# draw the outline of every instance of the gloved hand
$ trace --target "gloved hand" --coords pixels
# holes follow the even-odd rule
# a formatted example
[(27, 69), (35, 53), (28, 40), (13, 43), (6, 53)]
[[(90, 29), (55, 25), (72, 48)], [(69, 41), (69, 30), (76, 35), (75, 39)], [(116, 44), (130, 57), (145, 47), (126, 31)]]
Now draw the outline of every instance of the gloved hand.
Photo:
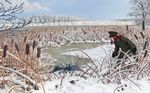
[(137, 49), (136, 47), (131, 50), (131, 51), (133, 55), (136, 55)]
[(117, 55), (114, 51), (112, 54), (112, 57), (114, 57), (118, 55), (118, 53)]

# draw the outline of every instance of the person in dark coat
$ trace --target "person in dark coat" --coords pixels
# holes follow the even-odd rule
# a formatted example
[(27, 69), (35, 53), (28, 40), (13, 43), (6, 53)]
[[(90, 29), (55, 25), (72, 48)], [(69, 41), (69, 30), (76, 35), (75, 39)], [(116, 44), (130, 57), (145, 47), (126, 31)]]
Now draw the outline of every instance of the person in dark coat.
[(119, 50), (120, 48), (123, 52), (127, 53), (125, 52), (128, 52), (128, 54), (135, 55), (137, 51), (136, 45), (130, 40), (128, 38), (121, 35), (118, 35), (118, 32), (112, 31), (107, 32), (109, 33), (109, 37), (111, 38), (111, 43), (113, 44), (114, 42), (115, 48), (112, 54), (112, 57), (114, 57), (118, 56), (118, 59), (122, 59), (124, 57), (124, 53), (121, 52), (119, 55)]

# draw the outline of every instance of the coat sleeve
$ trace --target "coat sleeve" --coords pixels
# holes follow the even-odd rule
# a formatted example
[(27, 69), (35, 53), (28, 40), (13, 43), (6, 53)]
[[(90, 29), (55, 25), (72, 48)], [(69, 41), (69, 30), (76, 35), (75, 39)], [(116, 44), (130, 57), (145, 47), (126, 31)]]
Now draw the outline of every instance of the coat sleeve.
[(132, 49), (136, 47), (134, 43), (127, 38), (125, 36), (123, 39), (128, 45), (129, 43), (130, 48)]
[(112, 52), (112, 57), (114, 57), (118, 55), (119, 50), (119, 46), (116, 44), (115, 43), (115, 48), (113, 54)]
[(123, 39), (125, 43), (127, 43), (130, 47), (132, 53), (135, 53), (137, 49), (135, 44), (130, 40), (128, 38), (124, 37)]

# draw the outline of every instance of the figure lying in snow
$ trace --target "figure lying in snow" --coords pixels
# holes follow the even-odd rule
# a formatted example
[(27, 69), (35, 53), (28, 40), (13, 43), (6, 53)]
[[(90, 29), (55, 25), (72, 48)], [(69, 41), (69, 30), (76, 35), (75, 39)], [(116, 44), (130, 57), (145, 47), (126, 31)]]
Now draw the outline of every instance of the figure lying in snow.
[(62, 72), (69, 72), (80, 71), (80, 68), (76, 65), (66, 65), (65, 67), (61, 65), (61, 66), (56, 65), (53, 69), (52, 72), (52, 73), (55, 72), (59, 71)]

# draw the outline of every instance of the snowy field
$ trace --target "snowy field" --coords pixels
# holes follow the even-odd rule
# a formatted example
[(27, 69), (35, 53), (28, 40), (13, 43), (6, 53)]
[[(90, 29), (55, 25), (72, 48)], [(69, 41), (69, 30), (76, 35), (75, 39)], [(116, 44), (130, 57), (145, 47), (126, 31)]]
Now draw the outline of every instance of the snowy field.
[(86, 50), (76, 51), (67, 52), (62, 54), (62, 55), (66, 55), (77, 56), (81, 58), (89, 58), (90, 57), (94, 62), (99, 61), (97, 62), (102, 62), (103, 59), (107, 57), (110, 57), (112, 52), (112, 49), (116, 46), (111, 45), (107, 44), (109, 45), (103, 45), (96, 48)]
[[(150, 93), (150, 49), (149, 45), (150, 41), (150, 30), (146, 26), (149, 20), (150, 3), (136, 0), (131, 1), (131, 11), (131, 16), (136, 18), (126, 19), (109, 20), (112, 19), (116, 19), (115, 16), (107, 17), (95, 17), (93, 15), (90, 21), (90, 15), (85, 16), (85, 18), (80, 18), (80, 11), (76, 11), (79, 7), (72, 6), (75, 4), (80, 5), (83, 3), (75, 1), (82, 1), (80, 0), (68, 0), (67, 7), (60, 8), (66, 4), (60, 4), (55, 0), (48, 4), (45, 3), (40, 0), (25, 0), (17, 2), (14, 0), (1, 0), (0, 5), (0, 93)], [(134, 55), (129, 54), (119, 49), (118, 57), (121, 52), (125, 56), (121, 59), (111, 57), (114, 47), (114, 46), (107, 43), (111, 41), (110, 40), (108, 31), (114, 31), (118, 32), (118, 35), (122, 35), (129, 38), (130, 40), (134, 42), (137, 47), (138, 53)], [(75, 49), (77, 50), (72, 50), (66, 47), (67, 51), (59, 53), (61, 55), (56, 57), (64, 56), (69, 57), (71, 61), (64, 58), (64, 63), (62, 59), (58, 64), (58, 59), (53, 57), (55, 53), (51, 54), (45, 49), (50, 47), (56, 52), (53, 48), (63, 47), (63, 46), (79, 42), (88, 43), (88, 42), (100, 44), (104, 44), (97, 47), (92, 47), (92, 49), (88, 49), (87, 45), (85, 43), (86, 49), (84, 50), (80, 48), (76, 49), (76, 47), (71, 49)], [(69, 8), (71, 6), (79, 17), (75, 16), (55, 16), (61, 9), (60, 15), (67, 15), (70, 11), (66, 10), (65, 14), (63, 13), (65, 8)], [(42, 15), (37, 15), (42, 13), (50, 14), (47, 12), (51, 12), (54, 16)], [(91, 4), (96, 5), (94, 3), (84, 6), (82, 10), (86, 10)], [(103, 20), (108, 19), (108, 21), (101, 21), (95, 18), (102, 18)], [(135, 24), (134, 20), (143, 25)], [(115, 11), (111, 11), (111, 13), (116, 13)], [(25, 11), (25, 15), (24, 17), (23, 11)], [(95, 21), (91, 21), (94, 17)], [(29, 15), (34, 15), (26, 18)], [(74, 61), (73, 57), (77, 58)], [(97, 13), (92, 11), (91, 13)], [(137, 12), (140, 15), (136, 15)], [(85, 59), (85, 62), (81, 62)]]
[[(39, 90), (36, 90), (32, 89), (29, 91), (24, 92), (27, 93), (149, 93), (150, 89), (149, 87), (150, 85), (150, 77), (148, 77), (137, 80), (134, 78), (130, 78), (130, 80), (126, 80), (122, 79), (121, 84), (113, 83), (105, 83), (100, 80), (102, 78), (98, 78), (95, 76), (94, 75), (90, 77), (81, 77), (76, 75), (70, 76), (70, 73), (66, 73), (68, 74), (62, 74), (62, 77), (55, 79), (50, 80), (48, 81), (44, 81), (40, 83), (39, 84)], [(103, 60), (104, 59), (109, 59), (111, 56), (112, 51), (114, 48), (114, 46), (109, 44), (104, 45), (100, 46), (99, 46), (95, 48), (86, 50), (76, 51), (67, 52), (62, 54), (63, 55), (69, 55), (76, 56), (84, 58), (88, 58), (90, 57), (95, 63), (99, 62), (100, 64)], [(0, 93), (9, 93), (10, 89), (8, 88), (3, 89), (0, 90)], [(16, 80), (16, 81), (18, 80), (14, 79), (12, 80)], [(16, 92), (12, 92), (10, 93), (14, 93)], [(15, 86), (11, 87), (14, 88)]]
[[(117, 84), (103, 84), (99, 82), (97, 78), (91, 78), (85, 79), (77, 77), (67, 77), (63, 80), (63, 84), (60, 86), (61, 79), (57, 80), (56, 80), (49, 82), (44, 83), (45, 87), (45, 93), (149, 93), (150, 89), (149, 88), (150, 84), (150, 80), (146, 79), (141, 80), (137, 81), (135, 81), (137, 85), (141, 87), (139, 88), (131, 82), (129, 82), (125, 81), (124, 83), (119, 85)], [(35, 91), (32, 93), (44, 93), (42, 89), (38, 90), (40, 91)], [(71, 81), (75, 81), (74, 82), (72, 85)], [(56, 89), (57, 84), (58, 86)]]
[[(110, 84), (104, 84), (101, 82), (100, 82), (98, 78), (90, 77), (85, 79), (80, 77), (74, 76), (70, 77), (67, 73), (62, 81), (62, 79), (52, 80), (54, 81), (49, 81), (44, 83), (45, 89), (45, 93), (149, 93), (150, 89), (150, 78), (145, 78), (141, 80), (134, 80), (133, 79), (134, 83), (130, 81), (122, 81), (122, 84), (108, 83)], [(114, 46), (109, 45), (105, 45), (96, 48), (87, 50), (82, 50), (86, 53), (90, 55), (89, 56), (94, 60), (95, 59), (102, 59), (99, 57), (106, 57), (110, 55), (106, 55), (106, 51), (108, 53), (109, 51), (113, 49)], [(69, 52), (62, 54), (65, 55), (72, 55), (82, 57), (88, 57), (85, 55), (80, 51), (72, 51), (74, 52)], [(33, 93), (44, 93), (42, 88), (41, 86), (39, 91), (33, 91)]]
[[(14, 60), (16, 60), (19, 65), (18, 70), (15, 70), (18, 65), (14, 64), (9, 68), (11, 73), (7, 76), (0, 80), (5, 82), (0, 82), (4, 86), (0, 86), (1, 87), (0, 93), (16, 93), (17, 89), (19, 89), (22, 91), (17, 93), (130, 93), (132, 92), (135, 93), (149, 93), (150, 79), (149, 63), (150, 58), (149, 53), (149, 49), (148, 45), (145, 50), (143, 47), (145, 46), (146, 36), (149, 34), (144, 33), (145, 37), (144, 37), (138, 32), (131, 34), (131, 32), (125, 34), (135, 42), (140, 50), (138, 56), (140, 60), (136, 63), (128, 64), (134, 66), (130, 69), (124, 69), (122, 64), (120, 68), (114, 69), (113, 67), (117, 59), (112, 59), (111, 56), (114, 46), (109, 44), (105, 45), (102, 45), (92, 49), (74, 51), (67, 49), (71, 52), (62, 53), (62, 55), (69, 56), (77, 56), (81, 58), (89, 58), (92, 63), (87, 62), (87, 64), (80, 66), (81, 70), (73, 73), (73, 75), (70, 73), (50, 73), (56, 65), (50, 64), (58, 60), (53, 59), (52, 56), (41, 54), (41, 60), (43, 57), (43, 61), (39, 60), (39, 56), (37, 56), (38, 52), (37, 49), (44, 49), (46, 46), (55, 48), (60, 47), (66, 44), (72, 43), (85, 42), (95, 42), (102, 43), (100, 42), (106, 43), (110, 42), (108, 39), (108, 32), (104, 29), (113, 29), (113, 27), (98, 27), (93, 27), (95, 26), (90, 27), (85, 27), (51, 27), (51, 29), (48, 27), (40, 27), (32, 28), (27, 32), (21, 33), (17, 33), (9, 39), (7, 37), (6, 40), (9, 46), (11, 46), (11, 38), (14, 38), (14, 41), (12, 49), (15, 51), (15, 54), (12, 52), (6, 54), (10, 55), (5, 57), (9, 60), (9, 56)], [(38, 82), (39, 90), (34, 90), (34, 85), (28, 85), (22, 76), (22, 75), (26, 75), (30, 81), (36, 82)], [(121, 27), (114, 27), (120, 31), (124, 31), (125, 26)], [(33, 47), (29, 49), (31, 49), (30, 54), (25, 50), (27, 46)], [(29, 66), (28, 75), (24, 74), (24, 70)], [(29, 55), (31, 61), (28, 61), (27, 55)], [(6, 70), (6, 68), (0, 66), (2, 69)], [(109, 69), (111, 73), (106, 73)], [(136, 34), (138, 38), (138, 41), (135, 37)], [(26, 35), (29, 35), (27, 39)], [(34, 40), (38, 40), (35, 43)], [(11, 90), (12, 88), (12, 92), (8, 92)], [(16, 41), (19, 39), (21, 41)], [(2, 48), (1, 52), (4, 50)], [(35, 44), (38, 43), (38, 46)], [(125, 66), (128, 66), (126, 63)], [(31, 64), (29, 65), (25, 63)], [(36, 65), (40, 65), (39, 67)], [(31, 88), (28, 90), (26, 89)]]

